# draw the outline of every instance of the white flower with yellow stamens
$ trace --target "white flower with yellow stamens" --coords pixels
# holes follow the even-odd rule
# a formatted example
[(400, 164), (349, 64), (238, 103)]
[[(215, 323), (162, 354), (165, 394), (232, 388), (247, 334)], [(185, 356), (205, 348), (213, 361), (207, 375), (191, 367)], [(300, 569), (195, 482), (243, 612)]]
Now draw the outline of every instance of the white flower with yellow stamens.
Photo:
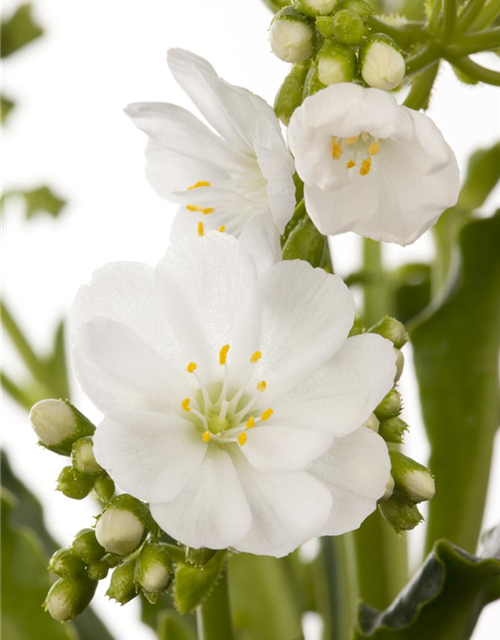
[(254, 553), (283, 556), (314, 536), (343, 533), (356, 528), (374, 510), (390, 475), (390, 464), (386, 446), (380, 435), (362, 425), (392, 387), (396, 369), (393, 344), (374, 333), (347, 338), (354, 316), (354, 301), (342, 280), (302, 261), (280, 262), (260, 273), (262, 250), (258, 247), (259, 265), (238, 239), (212, 231), (203, 237), (187, 237), (173, 244), (155, 269), (139, 263), (110, 263), (94, 274), (91, 284), (81, 288), (71, 312), (74, 366), (83, 389), (105, 416), (94, 435), (94, 455), (122, 490), (150, 503), (151, 513), (162, 529), (189, 547), (230, 548)]
[(157, 103), (139, 103), (131, 105), (125, 110), (137, 126), (149, 136), (147, 151), (147, 178), (161, 197), (182, 203), (173, 228), (173, 237), (202, 234), (210, 230), (220, 230), (238, 236), (247, 222), (256, 216), (262, 216), (275, 236), (279, 236), (293, 214), (295, 203), (295, 189), (293, 181), (294, 164), (283, 138), (279, 122), (272, 109), (264, 100), (245, 89), (231, 85), (221, 79), (207, 61), (186, 50), (172, 48), (168, 53), (168, 65), (176, 80), (189, 96), (212, 129), (186, 110), (173, 104)]
[(321, 233), (333, 235), (351, 231), (369, 238), (406, 245), (413, 242), (436, 222), (442, 212), (456, 203), (459, 190), (459, 174), (455, 155), (430, 117), (399, 105), (393, 96), (379, 89), (366, 89), (354, 84), (340, 83), (326, 88), (307, 98), (292, 116), (289, 127), (289, 146), (295, 158), (297, 172), (303, 181), (306, 207), (311, 218)]

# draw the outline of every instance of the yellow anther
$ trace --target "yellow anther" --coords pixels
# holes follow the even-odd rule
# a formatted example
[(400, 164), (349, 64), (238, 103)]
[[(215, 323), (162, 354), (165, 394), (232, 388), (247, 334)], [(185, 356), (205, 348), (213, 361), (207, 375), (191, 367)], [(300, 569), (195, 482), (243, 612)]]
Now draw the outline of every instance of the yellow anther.
[(214, 208), (212, 207), (206, 207), (208, 208), (203, 208), (199, 210), (205, 215), (211, 214), (214, 210)]
[(204, 234), (204, 226), (203, 222), (199, 222), (197, 228), (197, 230), (198, 236), (202, 237)]
[(266, 390), (267, 386), (266, 382), (263, 380), (257, 384), (256, 388), (258, 391), (263, 392)]
[(250, 359), (251, 364), (252, 363), (256, 363), (262, 356), (261, 352), (259, 351), (255, 351), (257, 352), (254, 352)]
[(376, 141), (369, 146), (368, 151), (371, 156), (375, 156), (378, 155), (381, 149), (380, 142)]
[(219, 353), (219, 361), (220, 365), (225, 365), (226, 363), (228, 352), (230, 348), (230, 345), (224, 345), (221, 349)]
[(205, 442), (209, 442), (210, 441), (212, 436), (210, 432), (208, 430), (204, 432), (203, 432), (202, 436), (202, 440)]
[(246, 428), (251, 429), (255, 426), (255, 421), (254, 417), (250, 417), (245, 424)]
[(199, 207), (194, 205), (186, 205), (186, 209), (191, 212), (197, 212), (199, 211)]
[(189, 373), (193, 373), (198, 367), (196, 363), (194, 362), (190, 362), (187, 366), (187, 370)]
[(183, 410), (187, 412), (191, 411), (190, 406), (190, 398), (186, 398), (182, 401), (181, 405)]
[(347, 168), (349, 169), (355, 166), (356, 166), (356, 162), (352, 160), (349, 160), (346, 165)]
[(360, 175), (365, 176), (369, 173), (371, 165), (371, 158), (365, 158), (367, 159), (363, 159), (359, 173)]
[(226, 227), (223, 225), (219, 227), (218, 231), (222, 233), (225, 231)]
[(242, 446), (246, 443), (247, 439), (247, 435), (244, 431), (240, 433), (238, 437), (238, 442), (240, 446)]
[(332, 158), (335, 159), (339, 159), (342, 155), (343, 150), (341, 144), (337, 143), (334, 138), (334, 140), (332, 150)]
[(359, 135), (355, 135), (357, 136), (349, 137), (345, 138), (345, 143), (351, 145), (355, 144), (359, 139)]
[(192, 190), (201, 187), (207, 187), (211, 186), (211, 183), (207, 181), (199, 181), (192, 185), (193, 186), (188, 187), (188, 190)]
[(268, 420), (272, 415), (275, 412), (270, 408), (266, 409), (261, 415), (261, 420), (264, 421)]

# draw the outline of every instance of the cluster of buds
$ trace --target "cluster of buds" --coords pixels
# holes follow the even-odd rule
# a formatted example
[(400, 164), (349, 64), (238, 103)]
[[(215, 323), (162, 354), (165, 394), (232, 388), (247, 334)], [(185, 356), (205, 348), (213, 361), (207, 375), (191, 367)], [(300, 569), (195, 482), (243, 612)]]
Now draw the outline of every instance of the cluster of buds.
[(291, 6), (287, 6), (277, 13), (271, 23), (269, 39), (274, 54), (282, 60), (295, 65), (276, 96), (275, 109), (278, 117), (287, 125), (293, 112), (306, 97), (329, 85), (344, 82), (355, 82), (387, 91), (398, 87), (404, 79), (406, 67), (402, 51), (392, 39), (384, 34), (372, 32), (369, 21), (374, 12), (370, 4), (364, 0), (292, 0)]
[[(388, 443), (391, 462), (391, 477), (387, 485), (385, 494), (379, 502), (379, 509), (384, 517), (398, 533), (407, 530), (411, 530), (423, 520), (416, 504), (432, 499), (435, 492), (435, 483), (432, 475), (427, 468), (391, 447), (402, 444), (404, 436), (410, 426), (399, 417), (403, 409), (402, 396), (396, 388), (404, 367), (404, 357), (401, 349), (409, 339), (404, 325), (396, 319), (387, 316), (367, 331), (381, 335), (393, 343), (396, 355), (397, 369), (393, 388), (384, 398), (364, 425), (375, 431)], [(351, 336), (365, 332), (358, 316), (351, 331)]]

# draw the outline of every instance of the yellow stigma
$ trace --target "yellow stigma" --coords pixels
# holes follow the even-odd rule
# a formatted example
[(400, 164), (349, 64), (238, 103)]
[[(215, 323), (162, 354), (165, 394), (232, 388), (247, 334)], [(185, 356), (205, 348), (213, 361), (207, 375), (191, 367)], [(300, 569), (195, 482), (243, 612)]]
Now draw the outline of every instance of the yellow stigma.
[(200, 223), (199, 221), (197, 229), (198, 236), (202, 237), (204, 234), (204, 225), (201, 221)]
[(193, 373), (198, 367), (196, 363), (194, 362), (190, 362), (187, 366), (187, 370), (189, 373)]
[(219, 227), (218, 231), (222, 233), (225, 231), (226, 227), (223, 225)]
[(378, 155), (381, 149), (380, 142), (376, 141), (369, 146), (368, 151), (371, 156), (375, 156)]
[(264, 421), (268, 420), (274, 412), (270, 407), (261, 414), (261, 420)]
[(352, 160), (349, 160), (346, 165), (347, 168), (349, 169), (355, 166), (356, 166), (356, 162)]
[(254, 417), (250, 417), (245, 424), (246, 428), (251, 429), (255, 426), (255, 421)]
[(251, 364), (252, 363), (256, 363), (262, 356), (261, 352), (259, 351), (255, 351), (257, 352), (254, 352), (250, 359)]
[(221, 349), (219, 353), (219, 361), (220, 365), (224, 365), (226, 364), (228, 352), (230, 348), (230, 345), (224, 345)]
[(211, 183), (208, 181), (199, 181), (192, 185), (193, 186), (188, 187), (188, 190), (192, 190), (201, 187), (207, 187), (211, 186)]
[(345, 138), (345, 143), (351, 145), (355, 144), (358, 140), (359, 139), (359, 135), (355, 135), (357, 136), (349, 137)]
[(343, 151), (341, 144), (336, 142), (336, 138), (334, 137), (333, 139), (332, 156), (333, 159), (340, 159), (341, 156)]
[(202, 435), (202, 440), (205, 442), (209, 442), (211, 439), (211, 433), (208, 431), (204, 431)]
[(363, 159), (359, 173), (360, 175), (365, 176), (369, 173), (371, 165), (371, 158), (365, 158), (367, 159)]
[(266, 382), (263, 380), (257, 384), (256, 388), (258, 391), (263, 392), (266, 390), (267, 386)]
[(190, 406), (190, 398), (186, 398), (182, 401), (181, 405), (183, 410), (187, 412), (191, 411)]
[(247, 435), (244, 431), (240, 433), (238, 437), (238, 442), (240, 446), (242, 446), (246, 443), (247, 439)]

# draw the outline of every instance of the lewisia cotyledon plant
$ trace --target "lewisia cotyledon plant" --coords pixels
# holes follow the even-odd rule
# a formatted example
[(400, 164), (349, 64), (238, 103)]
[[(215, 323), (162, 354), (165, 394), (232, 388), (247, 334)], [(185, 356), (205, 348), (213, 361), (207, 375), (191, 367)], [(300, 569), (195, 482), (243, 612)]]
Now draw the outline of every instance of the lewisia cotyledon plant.
[(299, 260), (276, 263), (259, 275), (253, 256), (232, 236), (212, 231), (203, 237), (187, 237), (173, 244), (155, 269), (139, 263), (110, 263), (94, 274), (91, 284), (80, 289), (71, 313), (74, 368), (84, 391), (105, 415), (94, 436), (94, 455), (123, 491), (150, 503), (152, 516), (166, 532), (189, 547), (230, 548), (253, 553), (283, 556), (314, 536), (341, 534), (354, 529), (374, 510), (390, 478), (390, 464), (386, 444), (378, 434), (362, 425), (393, 385), (396, 370), (393, 344), (377, 335), (367, 334), (347, 338), (355, 315), (353, 297), (341, 279)]
[(459, 174), (455, 155), (432, 120), (424, 114), (399, 105), (391, 94), (372, 88), (366, 89), (354, 84), (340, 83), (328, 87), (307, 98), (292, 116), (289, 127), (289, 144), (295, 159), (297, 172), (304, 182), (305, 203), (310, 217), (322, 233), (332, 235), (352, 231), (368, 238), (406, 245), (412, 243), (434, 224), (442, 212), (456, 203), (459, 190)]
[(283, 139), (279, 122), (272, 109), (264, 100), (245, 89), (231, 85), (219, 77), (207, 61), (186, 50), (172, 48), (168, 53), (168, 65), (176, 80), (189, 96), (212, 129), (183, 108), (172, 104), (160, 103), (139, 103), (130, 105), (126, 110), (137, 126), (149, 136), (147, 151), (147, 178), (161, 197), (182, 203), (173, 228), (173, 237), (198, 234), (217, 229), (238, 236), (247, 222), (255, 216), (262, 216), (275, 235), (281, 233), (293, 214), (295, 203), (295, 189), (293, 181), (294, 163)]

